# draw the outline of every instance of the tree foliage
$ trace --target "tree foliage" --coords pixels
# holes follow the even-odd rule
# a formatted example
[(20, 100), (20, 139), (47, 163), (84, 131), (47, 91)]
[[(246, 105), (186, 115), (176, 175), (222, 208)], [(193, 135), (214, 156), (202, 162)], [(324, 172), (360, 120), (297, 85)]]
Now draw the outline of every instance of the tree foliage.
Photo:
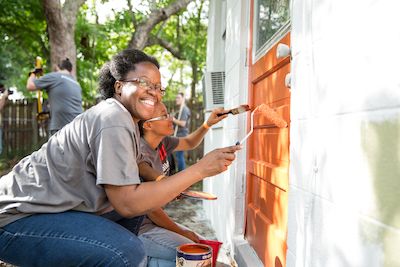
[[(205, 64), (206, 42), (206, 29), (207, 3), (203, 0), (160, 0), (156, 1), (148, 0), (143, 0), (140, 5), (133, 6), (133, 1), (127, 0), (126, 8), (118, 11), (111, 10), (112, 16), (103, 22), (100, 21), (93, 0), (87, 0), (81, 7), (76, 19), (75, 37), (77, 61), (77, 76), (83, 90), (84, 101), (93, 102), (97, 95), (97, 77), (100, 67), (113, 55), (119, 51), (131, 45), (141, 24), (142, 26), (157, 13), (163, 12), (177, 2), (187, 2), (185, 8), (173, 11), (169, 17), (164, 17), (148, 31), (144, 50), (158, 58), (162, 67), (162, 73), (166, 73), (163, 79), (164, 83), (168, 88), (166, 99), (172, 99), (177, 92), (192, 85), (192, 97), (194, 92), (193, 88), (198, 82)], [(0, 35), (0, 71), (7, 86), (15, 86), (27, 96), (32, 95), (24, 90), (28, 71), (32, 68), (35, 56), (39, 55), (43, 57), (45, 62), (50, 62), (49, 35), (43, 8), (40, 0), (16, 0), (12, 1), (0, 0), (0, 10), (2, 14), (0, 21), (1, 30)], [(48, 63), (45, 72), (52, 71)]]
[(27, 1), (23, 0), (15, 0), (11, 2), (6, 0), (0, 0), (0, 26), (0, 82), (4, 84), (8, 87), (16, 87), (21, 91), (26, 92), (25, 86), (28, 72), (33, 68), (35, 57), (39, 55), (46, 59), (49, 55), (48, 37), (46, 31), (46, 24), (44, 15), (40, 1), (36, 0)]

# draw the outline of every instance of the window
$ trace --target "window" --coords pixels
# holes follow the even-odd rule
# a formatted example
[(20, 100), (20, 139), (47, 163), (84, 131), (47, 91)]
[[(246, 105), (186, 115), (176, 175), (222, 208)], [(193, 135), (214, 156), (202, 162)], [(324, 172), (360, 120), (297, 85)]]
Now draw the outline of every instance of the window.
[(254, 40), (256, 56), (263, 54), (274, 41), (276, 36), (280, 32), (285, 31), (290, 27), (288, 27), (290, 18), (289, 7), (289, 0), (257, 0), (255, 6), (254, 33)]

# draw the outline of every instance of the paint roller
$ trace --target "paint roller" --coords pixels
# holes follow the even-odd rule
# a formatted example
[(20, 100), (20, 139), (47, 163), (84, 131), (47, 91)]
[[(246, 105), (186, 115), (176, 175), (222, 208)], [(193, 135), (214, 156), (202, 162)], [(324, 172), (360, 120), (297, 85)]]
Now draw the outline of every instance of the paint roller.
[(277, 113), (274, 109), (270, 108), (269, 106), (265, 104), (261, 104), (258, 110), (262, 112), (263, 115), (279, 128), (286, 128), (287, 126), (287, 122), (283, 119), (281, 115)]
[(279, 128), (286, 128), (287, 126), (287, 122), (274, 110), (267, 105), (266, 104), (262, 104), (258, 106), (251, 112), (250, 119), (250, 130), (246, 136), (240, 141), (236, 142), (236, 145), (240, 145), (243, 144), (246, 139), (252, 134), (254, 127), (254, 114), (257, 110), (258, 111), (262, 112), (263, 117), (264, 116)]

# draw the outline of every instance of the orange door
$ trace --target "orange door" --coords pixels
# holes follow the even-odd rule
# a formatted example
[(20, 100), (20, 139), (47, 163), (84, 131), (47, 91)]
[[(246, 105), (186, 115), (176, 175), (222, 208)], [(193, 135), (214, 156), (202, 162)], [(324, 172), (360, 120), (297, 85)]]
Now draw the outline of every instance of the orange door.
[(265, 266), (286, 266), (286, 255), (288, 188), (290, 112), (290, 91), (285, 85), (285, 77), (290, 71), (290, 57), (276, 59), (276, 48), (278, 43), (290, 44), (290, 33), (287, 33), (260, 58), (254, 63), (250, 62), (250, 82), (249, 93), (251, 106), (255, 107), (264, 103), (278, 112), (287, 122), (289, 126), (285, 128), (277, 128), (261, 114), (256, 112), (254, 118), (254, 131), (248, 143), (247, 179), (246, 237), (250, 244), (254, 249)]

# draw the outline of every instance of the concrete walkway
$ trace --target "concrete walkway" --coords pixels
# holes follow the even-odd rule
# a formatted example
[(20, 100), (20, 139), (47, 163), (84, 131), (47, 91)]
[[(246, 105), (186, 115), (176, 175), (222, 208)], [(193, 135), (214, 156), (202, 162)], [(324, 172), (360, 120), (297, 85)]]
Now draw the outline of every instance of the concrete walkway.
[(183, 225), (207, 239), (216, 239), (215, 233), (211, 226), (210, 222), (206, 219), (203, 208), (202, 204), (202, 200), (198, 200), (185, 197), (185, 198), (178, 199), (171, 202), (164, 208), (165, 211), (174, 221)]

